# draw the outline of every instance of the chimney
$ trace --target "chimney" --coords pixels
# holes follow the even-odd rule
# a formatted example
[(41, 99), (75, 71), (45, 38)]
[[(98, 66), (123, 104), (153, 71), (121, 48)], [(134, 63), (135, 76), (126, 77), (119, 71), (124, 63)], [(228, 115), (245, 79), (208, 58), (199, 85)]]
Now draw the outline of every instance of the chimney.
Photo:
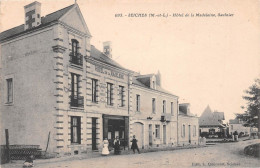
[(112, 42), (110, 41), (105, 41), (107, 42), (103, 42), (103, 53), (105, 54), (110, 58), (112, 58)]
[(156, 81), (157, 85), (161, 86), (161, 75), (159, 69), (158, 72), (156, 75)]
[(41, 3), (40, 3), (36, 1), (32, 3), (25, 6), (24, 5), (25, 17), (25, 24), (24, 28), (25, 30), (30, 29), (34, 27), (39, 26), (41, 23)]

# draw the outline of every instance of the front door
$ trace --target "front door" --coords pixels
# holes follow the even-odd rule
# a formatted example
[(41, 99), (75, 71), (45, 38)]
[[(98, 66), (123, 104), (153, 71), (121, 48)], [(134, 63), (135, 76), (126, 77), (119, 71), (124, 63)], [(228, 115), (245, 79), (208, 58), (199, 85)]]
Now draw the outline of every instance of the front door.
[(163, 144), (166, 144), (166, 125), (163, 125)]
[(97, 147), (96, 140), (96, 124), (97, 118), (92, 118), (92, 150), (96, 150), (97, 149), (96, 145)]
[(152, 124), (149, 124), (149, 145), (152, 146), (152, 142), (153, 138), (152, 135), (153, 137), (152, 132)]
[(137, 144), (139, 148), (143, 148), (144, 147), (143, 144), (143, 124), (139, 123), (134, 123), (133, 126), (133, 136), (134, 134), (137, 140), (138, 140), (137, 143)]

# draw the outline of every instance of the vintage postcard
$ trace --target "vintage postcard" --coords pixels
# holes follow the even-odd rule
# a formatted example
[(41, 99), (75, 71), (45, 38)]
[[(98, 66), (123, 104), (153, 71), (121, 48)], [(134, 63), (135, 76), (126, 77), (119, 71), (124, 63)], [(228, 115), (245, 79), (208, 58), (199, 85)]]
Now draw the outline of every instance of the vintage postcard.
[(259, 167), (260, 143), (259, 139), (260, 51), (260, 0), (211, 0), (69, 0), (0, 0), (0, 109), (0, 141), (1, 167), (35, 167), (44, 168), (69, 167), (73, 168), (98, 167), (124, 167), (128, 168), (147, 167)]

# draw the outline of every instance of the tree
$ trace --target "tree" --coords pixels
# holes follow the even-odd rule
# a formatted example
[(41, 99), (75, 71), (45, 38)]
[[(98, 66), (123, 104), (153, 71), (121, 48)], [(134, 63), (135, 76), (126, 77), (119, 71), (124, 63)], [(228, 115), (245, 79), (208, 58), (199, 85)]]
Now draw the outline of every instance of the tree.
[(246, 110), (244, 114), (237, 114), (237, 118), (242, 120), (245, 121), (245, 126), (250, 126), (259, 128), (258, 129), (258, 133), (260, 130), (260, 126), (259, 122), (260, 116), (260, 78), (258, 79), (256, 79), (253, 85), (248, 88), (245, 92), (246, 95), (242, 97), (247, 101), (247, 103), (246, 107), (241, 107)]

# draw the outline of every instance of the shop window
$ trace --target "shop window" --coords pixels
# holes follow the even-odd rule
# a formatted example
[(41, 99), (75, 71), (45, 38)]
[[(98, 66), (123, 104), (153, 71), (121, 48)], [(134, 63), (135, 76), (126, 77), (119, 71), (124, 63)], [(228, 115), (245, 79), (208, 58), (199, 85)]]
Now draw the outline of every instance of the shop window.
[(163, 100), (163, 113), (166, 113), (166, 100)]
[(136, 97), (136, 111), (140, 112), (140, 95), (137, 94)]
[(97, 103), (97, 80), (96, 79), (92, 79), (92, 102)]
[(160, 125), (155, 125), (155, 136), (158, 140), (160, 137)]
[(112, 100), (113, 92), (113, 84), (109, 83), (107, 83), (107, 104), (112, 106), (113, 104)]
[(6, 96), (7, 100), (6, 98), (7, 103), (13, 103), (13, 79), (11, 78), (7, 79), (6, 78), (7, 88), (7, 98)]
[(119, 97), (120, 105), (121, 107), (125, 106), (124, 101), (125, 101), (124, 98), (124, 86), (119, 86)]
[(71, 143), (76, 143), (80, 144), (81, 142), (81, 120), (80, 120), (81, 118), (77, 116), (71, 116)]
[(154, 98), (152, 98), (152, 113), (156, 113), (156, 99)]

